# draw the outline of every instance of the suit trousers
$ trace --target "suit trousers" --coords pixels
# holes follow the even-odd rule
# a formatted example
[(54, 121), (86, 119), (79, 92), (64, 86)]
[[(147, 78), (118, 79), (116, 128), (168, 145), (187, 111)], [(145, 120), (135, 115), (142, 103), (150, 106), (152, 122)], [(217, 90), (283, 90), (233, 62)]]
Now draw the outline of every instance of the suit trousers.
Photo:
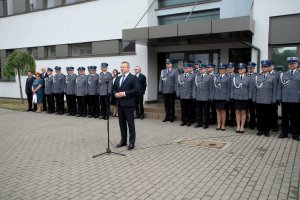
[(209, 102), (207, 101), (197, 101), (196, 103), (197, 123), (200, 124), (208, 125), (209, 123)]
[(271, 121), (269, 120), (270, 114), (270, 113), (272, 110), (272, 104), (256, 104), (256, 108), (257, 122), (257, 130), (263, 133), (268, 133), (270, 131), (271, 125)]
[(47, 103), (47, 112), (50, 113), (54, 113), (55, 109), (54, 96), (53, 94), (49, 94), (45, 95), (45, 96), (47, 100), (46, 99)]
[(46, 95), (43, 95), (43, 110), (46, 111), (47, 111), (47, 104)]
[(184, 123), (191, 123), (192, 121), (192, 114), (193, 114), (192, 110), (192, 106), (193, 100), (191, 99), (180, 99), (181, 109), (181, 121)]
[(126, 144), (127, 142), (127, 125), (129, 129), (129, 143), (134, 145), (135, 144), (136, 136), (134, 118), (134, 107), (124, 107), (119, 105), (118, 108), (119, 123), (121, 134), (121, 143)]
[(87, 113), (87, 107), (86, 100), (86, 96), (77, 96), (76, 99), (77, 97), (78, 111), (77, 113), (81, 115), (81, 116), (84, 115), (84, 117)]
[(144, 111), (143, 100), (143, 95), (136, 95), (135, 100), (135, 106), (136, 116), (139, 117), (142, 115), (144, 115)]
[(97, 95), (88, 95), (87, 97), (88, 103), (89, 111), (88, 111), (90, 115), (95, 116), (99, 116), (99, 96)]
[(167, 120), (174, 119), (175, 117), (175, 103), (176, 93), (171, 93), (169, 94), (163, 94), (164, 98), (164, 99), (165, 115), (166, 113), (165, 119), (169, 119)]
[(31, 112), (32, 108), (32, 102), (33, 94), (31, 93), (26, 93), (27, 97), (28, 106), (28, 110), (30, 110)]
[[(294, 136), (300, 135), (299, 134), (299, 119), (300, 115), (299, 113), (300, 107), (300, 103), (290, 103), (282, 102), (282, 126), (281, 124), (282, 130), (282, 135), (283, 133), (286, 137), (290, 131)], [(291, 127), (291, 128), (289, 131), (289, 127)]]
[(55, 99), (56, 107), (58, 113), (64, 113), (64, 93), (55, 93), (54, 95)]
[(210, 122), (211, 124), (215, 124), (217, 119), (215, 118), (217, 118), (216, 113), (216, 109), (215, 104), (212, 100), (210, 103)]
[(274, 129), (278, 129), (278, 106), (277, 104), (273, 104), (272, 106), (271, 117), (271, 128)]
[(108, 117), (110, 116), (110, 95), (101, 95), (100, 98), (100, 115)]
[(66, 95), (67, 104), (68, 112), (68, 113), (73, 114), (73, 115), (77, 113), (76, 97), (75, 95)]
[(249, 107), (249, 111), (248, 109), (249, 115), (249, 127), (251, 128), (255, 128), (256, 124), (256, 106), (252, 101), (248, 103)]

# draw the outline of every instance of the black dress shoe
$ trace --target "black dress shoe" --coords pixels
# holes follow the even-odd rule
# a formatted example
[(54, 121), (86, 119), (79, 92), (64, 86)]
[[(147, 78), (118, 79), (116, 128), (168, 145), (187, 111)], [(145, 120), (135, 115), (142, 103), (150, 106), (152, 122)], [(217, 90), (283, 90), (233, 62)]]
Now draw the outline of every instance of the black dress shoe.
[(133, 117), (136, 119), (140, 118), (140, 116), (136, 115), (138, 116)]
[(161, 121), (164, 122), (171, 121), (169, 119), (165, 118), (165, 119)]
[(106, 120), (109, 118), (106, 116), (104, 116), (103, 119)]
[(288, 136), (286, 135), (281, 133), (278, 138), (286, 138)]
[(260, 136), (264, 134), (263, 133), (259, 131), (259, 133), (258, 131), (256, 135)]
[(195, 128), (202, 127), (202, 124), (198, 123), (194, 126)]
[(174, 118), (171, 118), (170, 121), (171, 123), (174, 122)]
[(184, 126), (188, 124), (186, 122), (182, 122), (180, 125), (180, 126)]
[(127, 150), (131, 150), (134, 149), (134, 144), (130, 144), (127, 149)]
[(121, 142), (115, 146), (118, 148), (128, 145), (125, 143), (124, 143)]
[(203, 125), (203, 129), (207, 129), (209, 126), (210, 125), (207, 124)]
[(140, 118), (142, 121), (144, 119), (144, 115), (141, 115)]
[(270, 136), (269, 132), (265, 132), (264, 134), (267, 138), (268, 137)]
[(292, 138), (297, 141), (300, 141), (300, 137), (297, 135), (293, 135)]
[(67, 116), (71, 116), (72, 114), (73, 113), (68, 113)]
[(95, 117), (93, 115), (89, 115), (88, 118), (90, 118)]
[(82, 115), (78, 114), (77, 113), (76, 117), (80, 117)]
[(94, 118), (99, 118), (99, 115), (95, 115)]
[(188, 121), (187, 126), (191, 126), (191, 122), (189, 122)]
[(86, 114), (83, 114), (82, 117), (86, 117)]
[(278, 128), (274, 128), (273, 131), (274, 132), (278, 132)]

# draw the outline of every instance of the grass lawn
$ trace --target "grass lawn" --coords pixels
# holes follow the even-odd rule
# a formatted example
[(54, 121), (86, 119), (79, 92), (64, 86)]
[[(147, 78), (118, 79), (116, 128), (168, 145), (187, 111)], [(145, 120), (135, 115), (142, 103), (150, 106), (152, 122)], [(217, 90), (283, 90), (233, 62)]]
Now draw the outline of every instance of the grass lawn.
[(14, 99), (4, 98), (0, 98), (0, 108), (2, 108), (18, 111), (25, 111), (23, 110), (27, 109), (27, 101), (28, 100), (24, 99), (24, 103), (22, 104), (20, 99)]

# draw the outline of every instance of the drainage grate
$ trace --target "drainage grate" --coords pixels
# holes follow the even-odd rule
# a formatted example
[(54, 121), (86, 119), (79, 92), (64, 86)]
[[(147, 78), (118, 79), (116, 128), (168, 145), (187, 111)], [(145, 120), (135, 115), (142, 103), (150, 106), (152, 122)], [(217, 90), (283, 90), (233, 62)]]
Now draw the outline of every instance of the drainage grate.
[(187, 138), (183, 138), (178, 141), (175, 141), (179, 144), (182, 144), (194, 146), (210, 148), (220, 149), (224, 147), (227, 143), (218, 141), (207, 140), (203, 140)]

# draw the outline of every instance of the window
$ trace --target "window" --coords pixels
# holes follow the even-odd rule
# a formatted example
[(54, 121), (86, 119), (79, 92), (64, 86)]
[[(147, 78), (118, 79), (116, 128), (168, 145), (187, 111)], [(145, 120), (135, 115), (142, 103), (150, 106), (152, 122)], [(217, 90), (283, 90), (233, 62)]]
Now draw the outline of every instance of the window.
[(135, 52), (135, 42), (122, 42), (122, 52)]
[(65, 5), (77, 3), (76, 2), (75, 0), (65, 0)]
[[(197, 12), (193, 12), (190, 16), (188, 20), (188, 22), (196, 21), (200, 20), (213, 19), (219, 19), (220, 17), (220, 11), (219, 9), (215, 9), (213, 10), (209, 10)], [(181, 13), (183, 14), (169, 15), (165, 16), (161, 16), (157, 19), (159, 19), (159, 23), (160, 25), (171, 24), (177, 24), (184, 23), (187, 18), (189, 14), (190, 13)]]
[(287, 70), (288, 68), (287, 57), (297, 57), (297, 50), (298, 52), (300, 48), (296, 46), (285, 46), (281, 47), (272, 47), (271, 55), (271, 59), (276, 63), (276, 65), (283, 68), (283, 70)]
[(28, 48), (28, 53), (32, 55), (34, 58), (38, 58), (38, 48), (36, 47), (32, 48)]
[(12, 15), (13, 13), (13, 0), (7, 0), (7, 13), (8, 15)]
[(81, 44), (74, 44), (70, 45), (70, 50), (71, 56), (82, 56), (91, 55), (92, 53), (92, 43), (83, 43)]
[(4, 1), (6, 0), (0, 0), (0, 17), (5, 16), (5, 2)]
[(46, 0), (46, 6), (47, 8), (51, 8), (55, 7), (63, 5), (62, 4), (62, 0)]
[(33, 11), (37, 9), (37, 0), (29, 0), (29, 11)]
[[(197, 1), (195, 0), (159, 0), (159, 8), (171, 7), (176, 6), (182, 6), (186, 5), (193, 4)], [(208, 2), (212, 0), (198, 0), (198, 3), (204, 2)]]
[(47, 46), (49, 47), (45, 47), (46, 51), (46, 56), (47, 58), (51, 58), (56, 56), (56, 47), (54, 46)]

